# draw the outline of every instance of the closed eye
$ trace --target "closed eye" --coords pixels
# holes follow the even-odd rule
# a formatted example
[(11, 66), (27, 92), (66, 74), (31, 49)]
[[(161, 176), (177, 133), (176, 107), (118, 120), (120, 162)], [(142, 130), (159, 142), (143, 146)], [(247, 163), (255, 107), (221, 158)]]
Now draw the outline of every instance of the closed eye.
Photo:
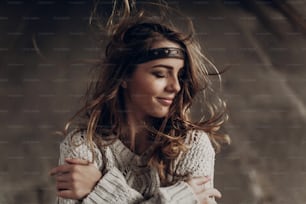
[(158, 78), (163, 78), (167, 77), (167, 74), (166, 74), (162, 72), (152, 72), (153, 75)]
[[(154, 71), (152, 71), (152, 73), (155, 77), (160, 78), (166, 78), (170, 75), (174, 74), (174, 68), (172, 66), (161, 64), (157, 64), (152, 67)], [(185, 71), (184, 67), (180, 68), (179, 69), (177, 75), (178, 80), (181, 82), (182, 82), (185, 77)]]

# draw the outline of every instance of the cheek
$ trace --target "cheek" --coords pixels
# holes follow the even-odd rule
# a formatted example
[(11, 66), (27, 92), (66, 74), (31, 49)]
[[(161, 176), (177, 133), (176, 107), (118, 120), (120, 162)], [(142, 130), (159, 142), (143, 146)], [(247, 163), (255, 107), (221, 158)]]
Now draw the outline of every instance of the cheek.
[(138, 80), (131, 84), (131, 88), (130, 93), (133, 94), (141, 95), (146, 96), (156, 96), (160, 94), (163, 90), (164, 85), (163, 84), (162, 80), (151, 79), (154, 77), (143, 77), (143, 78)]

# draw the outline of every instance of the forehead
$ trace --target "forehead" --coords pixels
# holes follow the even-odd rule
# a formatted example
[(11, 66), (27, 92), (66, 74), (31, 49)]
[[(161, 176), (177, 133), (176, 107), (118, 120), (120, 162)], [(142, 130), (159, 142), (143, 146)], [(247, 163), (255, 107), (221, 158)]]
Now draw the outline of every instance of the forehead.
[(157, 59), (153, 60), (137, 65), (137, 67), (145, 70), (148, 69), (153, 69), (157, 67), (168, 67), (172, 69), (172, 70), (176, 72), (183, 68), (184, 68), (184, 61), (183, 59), (171, 58), (160, 58), (162, 59)]

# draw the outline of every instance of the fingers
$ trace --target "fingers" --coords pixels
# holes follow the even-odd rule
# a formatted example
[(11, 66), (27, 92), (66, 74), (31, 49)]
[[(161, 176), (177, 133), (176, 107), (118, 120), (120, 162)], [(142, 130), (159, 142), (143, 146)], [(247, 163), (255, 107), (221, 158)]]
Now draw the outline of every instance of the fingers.
[(70, 166), (68, 165), (62, 165), (58, 166), (50, 170), (49, 174), (50, 176), (54, 176), (54, 175), (58, 174), (62, 173), (60, 174), (69, 173), (70, 171)]
[(211, 179), (208, 177), (202, 176), (200, 177), (192, 177), (187, 180), (187, 184), (189, 184), (189, 185), (192, 189), (195, 194), (201, 193), (205, 188), (205, 184)]
[(217, 189), (211, 188), (206, 190), (205, 190), (198, 194), (197, 193), (197, 198), (200, 203), (203, 204), (216, 204), (216, 202), (214, 198), (216, 197), (217, 198), (221, 198), (221, 194)]
[(203, 195), (201, 196), (208, 197), (212, 197), (221, 198), (222, 194), (221, 196), (220, 190), (219, 192), (218, 190), (214, 188), (210, 188), (210, 189), (203, 190), (201, 194)]
[(58, 192), (58, 196), (61, 197), (71, 199), (80, 199), (87, 195), (91, 191), (93, 187), (96, 183), (102, 176), (100, 171), (94, 164), (90, 162), (85, 160), (72, 158), (67, 158), (69, 159), (65, 159), (66, 164), (58, 166), (52, 169), (49, 174), (55, 177), (56, 181), (56, 187)]
[(88, 165), (92, 162), (87, 161), (89, 160), (84, 160), (76, 158), (66, 158), (65, 161), (69, 164), (73, 164), (84, 165)]
[(194, 178), (189, 178), (187, 182), (190, 186), (195, 194), (198, 201), (202, 204), (216, 204), (216, 202), (214, 198), (221, 198), (221, 194), (217, 189), (213, 188), (205, 188), (205, 184), (211, 179), (207, 177), (192, 177)]
[(52, 176), (53, 176), (60, 173), (68, 173), (70, 172), (72, 167), (70, 165), (88, 165), (92, 163), (90, 162), (89, 161), (75, 158), (66, 158), (65, 160), (69, 165), (61, 165), (54, 168), (50, 170), (49, 175)]
[(199, 177), (192, 177), (187, 180), (187, 183), (197, 185), (203, 185), (212, 179), (209, 178), (211, 177), (206, 176), (203, 176)]
[(57, 190), (59, 191), (72, 189), (72, 184), (69, 182), (57, 182), (56, 185)]
[(65, 182), (73, 180), (72, 175), (73, 174), (67, 173), (63, 174), (57, 174), (55, 177), (56, 181), (59, 182)]
[(62, 191), (58, 191), (57, 194), (59, 197), (71, 199), (73, 196), (74, 198), (74, 194), (72, 190), (60, 190)]
[(209, 181), (211, 180), (211, 178), (207, 176), (203, 176), (205, 177), (198, 177), (194, 178), (197, 179), (195, 181), (197, 185), (203, 185)]

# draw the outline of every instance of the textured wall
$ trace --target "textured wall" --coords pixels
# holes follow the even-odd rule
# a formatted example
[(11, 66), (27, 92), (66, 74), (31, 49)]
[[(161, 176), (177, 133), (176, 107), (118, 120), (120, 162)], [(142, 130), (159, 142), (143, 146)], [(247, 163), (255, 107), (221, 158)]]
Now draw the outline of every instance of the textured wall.
[[(305, 68), (306, 44), (305, 37), (291, 26), (285, 18), (276, 10), (260, 1), (271, 18), (274, 26), (279, 33), (270, 32), (268, 28), (262, 25), (262, 21), (240, 5), (239, 1), (187, 1), (173, 2), (178, 4), (186, 14), (193, 17), (205, 54), (220, 68), (231, 66), (223, 76), (223, 94), (228, 103), (230, 119), (226, 127), (232, 139), (232, 145), (217, 155), (215, 182), (217, 187), (223, 194), (223, 198), (218, 202), (224, 204), (302, 204), (306, 202), (305, 186), (306, 164), (304, 156), (306, 152), (305, 126), (306, 120), (305, 96), (306, 74)], [(62, 128), (65, 122), (80, 106), (79, 100), (85, 90), (89, 76), (89, 66), (77, 60), (97, 56), (101, 50), (97, 49), (87, 24), (91, 5), (81, 1), (37, 1), (28, 3), (27, 1), (7, 1), (0, 3), (0, 126), (1, 130), (0, 149), (0, 204), (23, 203), (53, 203), (55, 194), (54, 182), (48, 175), (49, 168), (57, 164), (59, 137), (51, 133)], [(34, 36), (45, 58), (39, 57), (33, 48), (32, 38)], [(295, 0), (293, 6), (302, 13), (306, 11), (306, 3)]]

